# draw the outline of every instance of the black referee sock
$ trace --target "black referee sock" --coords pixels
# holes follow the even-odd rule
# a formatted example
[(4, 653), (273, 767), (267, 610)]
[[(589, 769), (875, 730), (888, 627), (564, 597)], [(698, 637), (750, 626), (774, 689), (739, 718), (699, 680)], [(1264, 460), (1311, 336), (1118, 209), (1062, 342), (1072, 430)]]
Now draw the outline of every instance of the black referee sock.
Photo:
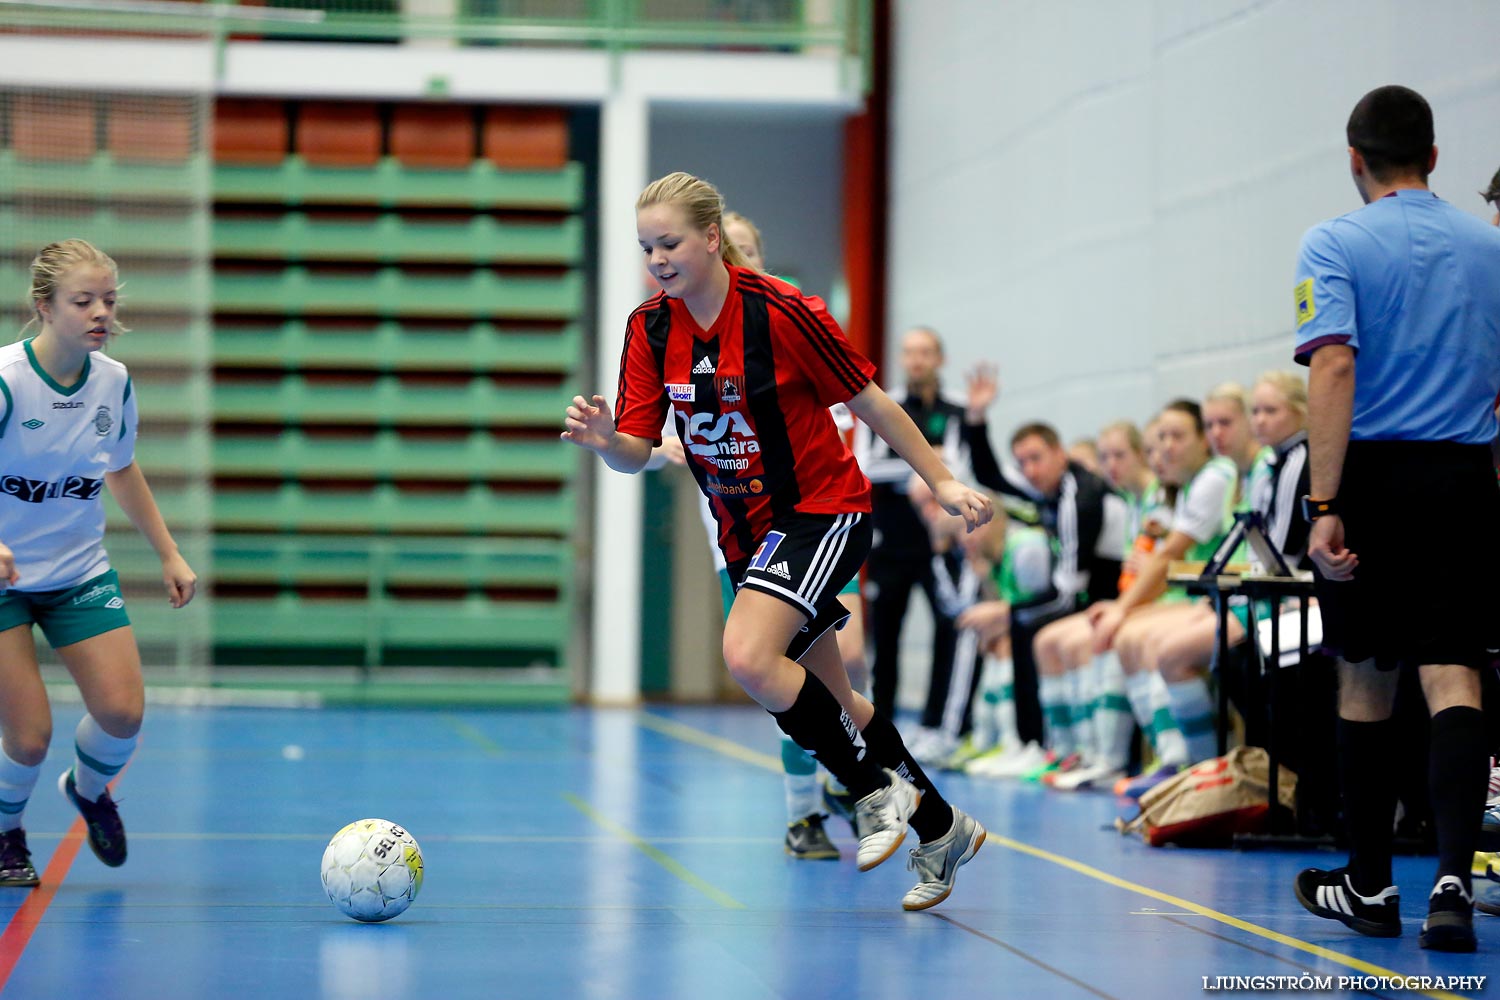
[(941, 795), (915, 759), (911, 756), (895, 726), (885, 717), (877, 712), (862, 731), (871, 754), (881, 767), (888, 768), (912, 783), (921, 793), (921, 801), (908, 822), (918, 834), (921, 841), (927, 842), (942, 836), (953, 827), (954, 817), (951, 807)]
[(1479, 708), (1456, 706), (1439, 712), (1431, 718), (1429, 765), (1429, 783), (1438, 843), (1438, 877), (1452, 875), (1460, 878), (1466, 890), (1472, 893), (1470, 872), (1474, 852), (1477, 848), (1486, 799), (1489, 772), (1484, 717)]
[(816, 676), (805, 672), (805, 681), (792, 706), (783, 712), (770, 712), (784, 733), (813, 756), (858, 799), (887, 785), (889, 780), (880, 768), (878, 755), (867, 751), (867, 743), (840, 704)]
[(1346, 828), (1350, 847), (1349, 868), (1351, 881), (1356, 892), (1367, 896), (1376, 894), (1392, 884), (1392, 846), (1397, 795), (1395, 778), (1397, 725), (1390, 719), (1374, 722), (1358, 722), (1339, 718), (1337, 725), (1339, 779), (1343, 794)]

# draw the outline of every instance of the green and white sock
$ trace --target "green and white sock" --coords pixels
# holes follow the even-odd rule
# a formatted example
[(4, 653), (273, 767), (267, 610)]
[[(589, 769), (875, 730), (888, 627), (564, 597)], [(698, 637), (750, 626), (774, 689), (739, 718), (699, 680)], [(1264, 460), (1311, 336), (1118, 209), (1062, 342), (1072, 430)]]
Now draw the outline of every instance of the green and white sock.
[(24, 810), (38, 780), (41, 768), (39, 764), (32, 766), (23, 765), (15, 761), (4, 751), (0, 749), (0, 832), (9, 832), (21, 827)]
[(1217, 735), (1214, 723), (1214, 708), (1208, 686), (1202, 677), (1194, 677), (1187, 680), (1166, 685), (1171, 711), (1186, 742), (1189, 763), (1196, 763), (1217, 756)]
[(1094, 718), (1095, 744), (1099, 764), (1112, 770), (1123, 770), (1129, 761), (1130, 744), (1135, 728), (1131, 704), (1126, 693), (1126, 679), (1117, 654), (1111, 650), (1096, 656), (1093, 662), (1095, 672), (1096, 690)]
[(1092, 755), (1096, 744), (1094, 729), (1094, 703), (1096, 695), (1096, 686), (1093, 664), (1090, 662), (1068, 673), (1071, 701), (1070, 711), (1072, 722), (1074, 748), (1086, 756)]
[(1171, 700), (1167, 684), (1158, 672), (1150, 671), (1149, 676), (1151, 699), (1152, 721), (1159, 764), (1186, 767), (1191, 763), (1187, 742), (1171, 709)]
[(110, 735), (101, 728), (91, 715), (84, 715), (75, 732), (75, 751), (74, 778), (78, 795), (90, 801), (96, 801), (107, 785), (128, 763), (137, 745), (138, 737), (121, 738)]
[(1041, 675), (1038, 680), (1038, 695), (1046, 727), (1047, 747), (1060, 758), (1076, 750), (1073, 740), (1073, 715), (1070, 702), (1070, 678), (1066, 675)]

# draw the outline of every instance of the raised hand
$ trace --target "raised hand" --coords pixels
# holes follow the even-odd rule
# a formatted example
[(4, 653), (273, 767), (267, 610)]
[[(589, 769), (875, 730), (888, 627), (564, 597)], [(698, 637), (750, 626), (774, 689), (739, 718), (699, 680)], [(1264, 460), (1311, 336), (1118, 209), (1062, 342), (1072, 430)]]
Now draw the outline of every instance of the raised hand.
[(967, 387), (966, 418), (972, 423), (982, 422), (986, 410), (993, 404), (999, 393), (998, 369), (995, 364), (988, 362), (979, 362), (967, 373)]
[(604, 398), (597, 394), (592, 396), (592, 403), (577, 395), (566, 410), (565, 423), (566, 430), (560, 435), (561, 439), (600, 453), (606, 451), (615, 435), (615, 427), (612, 415)]

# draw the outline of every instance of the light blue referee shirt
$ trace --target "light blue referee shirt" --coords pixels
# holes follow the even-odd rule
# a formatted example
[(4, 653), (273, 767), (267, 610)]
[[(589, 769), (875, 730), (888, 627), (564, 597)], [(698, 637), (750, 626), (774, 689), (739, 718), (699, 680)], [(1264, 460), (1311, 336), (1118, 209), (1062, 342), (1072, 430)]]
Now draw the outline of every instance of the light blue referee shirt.
[(1309, 230), (1302, 240), (1296, 274), (1296, 361), (1307, 365), (1314, 350), (1332, 344), (1346, 344), (1357, 352), (1351, 440), (1421, 440), (1489, 444), (1498, 433), (1494, 410), (1500, 390), (1500, 229), (1458, 210), (1426, 189), (1403, 189)]

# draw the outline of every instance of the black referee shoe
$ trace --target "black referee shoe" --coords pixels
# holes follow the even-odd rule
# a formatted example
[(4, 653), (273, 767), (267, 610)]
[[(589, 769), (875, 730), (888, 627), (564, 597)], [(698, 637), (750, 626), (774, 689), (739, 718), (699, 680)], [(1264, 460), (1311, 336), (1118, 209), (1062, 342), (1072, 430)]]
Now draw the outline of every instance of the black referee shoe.
[(1399, 911), (1399, 892), (1396, 886), (1390, 886), (1374, 896), (1364, 897), (1355, 892), (1349, 879), (1347, 867), (1328, 871), (1312, 868), (1301, 871), (1294, 881), (1295, 898), (1308, 910), (1318, 916), (1338, 920), (1361, 934), (1377, 937), (1398, 937), (1402, 932)]
[(1424, 920), (1419, 939), (1420, 946), (1425, 949), (1449, 952), (1473, 952), (1478, 947), (1472, 921), (1473, 899), (1465, 890), (1459, 877), (1450, 875), (1440, 877), (1430, 896), (1428, 917)]
[(116, 804), (112, 801), (108, 789), (103, 790), (96, 801), (90, 802), (77, 793), (73, 770), (71, 768), (60, 777), (59, 789), (72, 803), (86, 822), (89, 846), (98, 859), (107, 866), (118, 867), (125, 863), (127, 852), (126, 834)]

